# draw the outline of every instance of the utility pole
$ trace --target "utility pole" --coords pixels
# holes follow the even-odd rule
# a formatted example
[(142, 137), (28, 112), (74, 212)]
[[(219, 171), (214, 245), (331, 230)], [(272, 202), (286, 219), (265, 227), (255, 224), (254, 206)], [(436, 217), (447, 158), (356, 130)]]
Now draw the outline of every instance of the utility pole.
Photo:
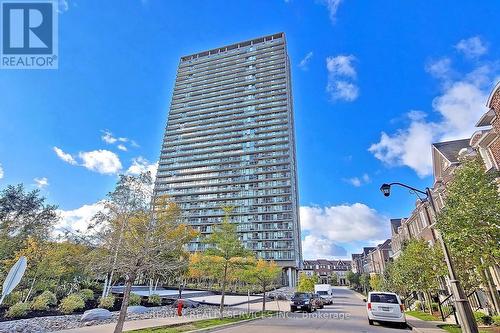
[[(456, 276), (456, 274), (453, 263), (443, 236), (437, 229), (438, 232), (437, 237), (442, 247), (444, 256), (448, 269), (448, 273), (453, 296), (455, 301), (462, 332), (467, 333), (478, 333), (479, 331), (470, 305), (464, 290)], [(426, 193), (435, 218), (437, 218), (437, 209), (430, 190), (427, 186)]]
[[(460, 325), (463, 333), (479, 333), (479, 332), (470, 304), (464, 291), (456, 275), (451, 257), (443, 236), (435, 229), (434, 229), (437, 233), (437, 237), (442, 247), (445, 260), (447, 265), (451, 288), (451, 290), (455, 303)], [(431, 191), (427, 186), (425, 192), (405, 184), (397, 182), (394, 182), (389, 184), (383, 184), (380, 189), (387, 198), (390, 194), (391, 185), (396, 185), (407, 188), (413, 193), (417, 194), (418, 193), (425, 195), (431, 207), (435, 220), (437, 217), (437, 210)]]

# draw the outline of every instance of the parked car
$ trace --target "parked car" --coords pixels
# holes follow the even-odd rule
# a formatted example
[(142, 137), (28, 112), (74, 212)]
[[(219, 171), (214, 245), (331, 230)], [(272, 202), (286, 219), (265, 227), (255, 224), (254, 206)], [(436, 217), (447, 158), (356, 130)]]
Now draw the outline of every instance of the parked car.
[(323, 299), (323, 303), (328, 305), (329, 304), (333, 304), (333, 289), (331, 285), (329, 284), (316, 284), (314, 287), (316, 293)]
[(291, 299), (290, 308), (290, 312), (294, 312), (300, 309), (300, 310), (304, 310), (308, 312), (316, 311), (318, 307), (318, 300), (314, 297), (312, 293), (295, 292)]
[(373, 325), (374, 321), (381, 322), (389, 322), (400, 323), (402, 328), (407, 328), (406, 318), (404, 312), (404, 307), (399, 296), (397, 294), (389, 292), (370, 292), (367, 299), (363, 299), (367, 303), (366, 307), (369, 325)]

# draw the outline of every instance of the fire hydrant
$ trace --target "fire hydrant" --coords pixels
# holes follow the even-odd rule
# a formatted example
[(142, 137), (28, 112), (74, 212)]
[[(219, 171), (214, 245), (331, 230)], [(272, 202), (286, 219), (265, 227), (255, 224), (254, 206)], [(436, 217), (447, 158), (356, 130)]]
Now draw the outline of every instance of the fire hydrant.
[(177, 311), (177, 315), (180, 316), (182, 316), (183, 301), (182, 299), (178, 299)]

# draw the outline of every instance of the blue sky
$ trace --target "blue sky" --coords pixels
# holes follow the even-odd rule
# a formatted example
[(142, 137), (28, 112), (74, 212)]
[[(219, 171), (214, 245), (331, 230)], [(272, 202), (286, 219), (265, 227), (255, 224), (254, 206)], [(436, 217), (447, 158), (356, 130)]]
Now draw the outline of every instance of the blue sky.
[(401, 190), (388, 200), (377, 190), (382, 182), (398, 180), (422, 187), (431, 185), (430, 142), (467, 137), (482, 112), (488, 95), (499, 77), (500, 35), (496, 14), (500, 11), (498, 1), (443, 1), (356, 1), (352, 0), (306, 1), (291, 0), (243, 1), (169, 1), (151, 0), (117, 1), (60, 1), (59, 32), (59, 70), (0, 70), (0, 187), (21, 182), (30, 187), (39, 186), (50, 201), (59, 205), (66, 226), (82, 227), (97, 208), (95, 204), (112, 189), (118, 172), (133, 172), (152, 167), (158, 158), (179, 56), (281, 31), (286, 33), (291, 63), (296, 126), (301, 210), (305, 257), (343, 257), (382, 240), (389, 235), (388, 218), (409, 215), (416, 199)]

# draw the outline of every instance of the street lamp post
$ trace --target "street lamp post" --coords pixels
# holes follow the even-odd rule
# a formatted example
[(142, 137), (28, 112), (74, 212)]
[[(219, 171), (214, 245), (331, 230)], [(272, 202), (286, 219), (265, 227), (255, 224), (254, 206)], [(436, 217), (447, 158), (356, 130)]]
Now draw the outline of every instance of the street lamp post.
[[(458, 316), (463, 333), (479, 333), (478, 328), (470, 305), (462, 286), (457, 278), (451, 257), (447, 246), (442, 235), (438, 235), (438, 240), (439, 240), (443, 250), (445, 260), (447, 265), (449, 278), (450, 279), (451, 289), (456, 306)], [(388, 184), (383, 184), (380, 189), (387, 198), (390, 194), (391, 185), (398, 185), (410, 189), (411, 191), (425, 195), (429, 202), (435, 218), (437, 218), (437, 211), (431, 191), (428, 187), (423, 191), (399, 182), (396, 182)]]

